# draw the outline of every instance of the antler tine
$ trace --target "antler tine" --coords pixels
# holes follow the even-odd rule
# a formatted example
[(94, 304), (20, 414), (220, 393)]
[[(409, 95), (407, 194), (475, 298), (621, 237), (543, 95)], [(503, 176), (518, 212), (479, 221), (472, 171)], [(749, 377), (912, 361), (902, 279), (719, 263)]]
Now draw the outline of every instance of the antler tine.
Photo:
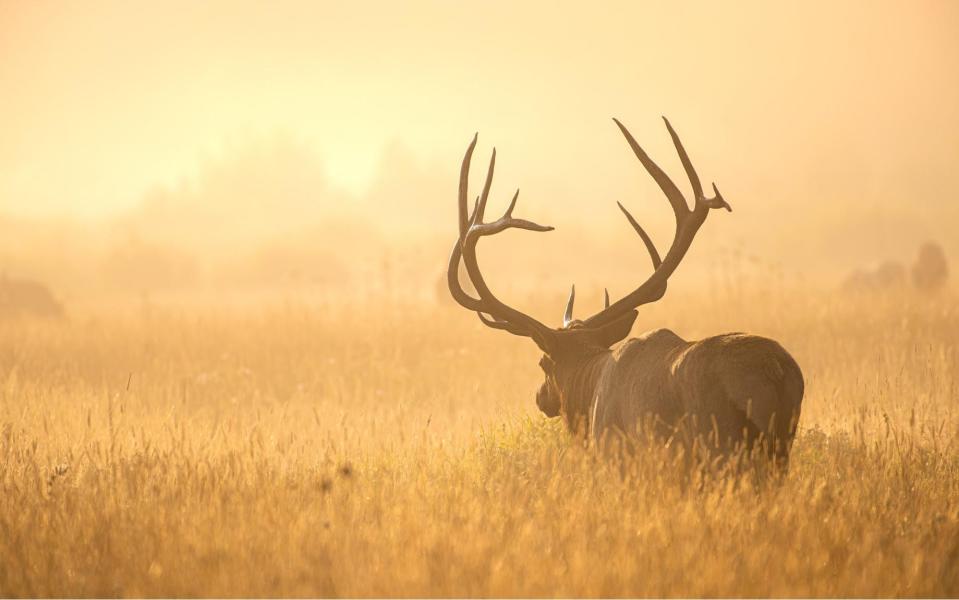
[[(512, 212), (515, 207), (518, 198), (519, 190), (517, 190), (506, 212), (498, 219), (490, 223), (483, 223), (474, 215), (464, 241), (464, 246), (471, 238), (475, 240), (481, 237), (495, 234), (510, 228), (522, 229), (539, 232), (553, 231), (555, 227), (540, 225), (531, 221), (512, 217)], [(481, 198), (475, 211), (480, 211), (483, 203)]]
[(474, 136), (466, 151), (461, 167), (460, 173), (458, 195), (458, 216), (460, 239), (464, 238), (467, 230), (470, 217), (467, 212), (468, 178), (472, 155), (478, 140), (478, 131)]
[[(502, 303), (490, 290), (480, 270), (476, 256), (476, 247), (480, 239), (512, 228), (541, 232), (550, 231), (554, 228), (512, 216), (519, 194), (517, 190), (504, 214), (491, 224), (483, 221), (495, 168), (496, 150), (492, 153), (482, 193), (476, 200), (471, 215), (467, 210), (468, 180), (470, 161), (479, 136), (475, 136), (466, 151), (460, 173), (458, 202), (459, 234), (450, 257), (448, 269), (448, 284), (454, 299), (463, 306), (477, 313), (482, 322), (490, 327), (533, 338), (539, 346), (548, 352), (556, 332), (533, 318)], [(654, 272), (648, 279), (626, 296), (610, 305), (608, 290), (604, 290), (604, 309), (583, 322), (588, 328), (604, 325), (643, 304), (658, 300), (665, 292), (669, 278), (683, 259), (710, 209), (719, 208), (732, 209), (713, 183), (714, 198), (706, 198), (697, 174), (678, 136), (665, 116), (664, 121), (692, 185), (695, 201), (693, 210), (673, 181), (649, 157), (619, 120), (614, 120), (633, 152), (667, 197), (675, 216), (676, 227), (672, 244), (662, 259), (650, 237), (622, 204), (617, 203), (636, 233), (643, 240), (654, 267)], [(463, 290), (458, 280), (458, 270), (461, 259), (465, 265), (470, 280), (479, 298), (472, 297)], [(575, 294), (573, 286), (567, 305), (564, 328), (571, 324)]]
[(715, 196), (710, 199), (703, 198), (702, 202), (710, 208), (725, 208), (728, 212), (732, 212), (732, 207), (724, 200), (715, 183), (711, 183)]
[(664, 258), (660, 259), (650, 238), (627, 210), (620, 204), (621, 209), (638, 235), (642, 238), (653, 261), (655, 269), (650, 277), (626, 296), (584, 321), (585, 326), (596, 327), (605, 324), (640, 305), (655, 301), (664, 296), (669, 278), (681, 262), (711, 208), (722, 208), (731, 209), (713, 185), (716, 196), (710, 199), (704, 197), (699, 179), (680, 140), (668, 120), (664, 118), (668, 130), (689, 178), (696, 196), (694, 209), (690, 210), (683, 196), (665, 173), (650, 159), (620, 122), (614, 119), (634, 153), (649, 173), (657, 182), (669, 201), (675, 214), (676, 226), (673, 242)]
[[(467, 271), (481, 301), (482, 308), (478, 311), (491, 315), (496, 323), (493, 327), (505, 330), (515, 334), (531, 337), (544, 349), (549, 345), (553, 333), (550, 329), (532, 317), (499, 301), (488, 286), (480, 270), (476, 256), (476, 247), (479, 239), (513, 228), (542, 232), (553, 230), (553, 227), (540, 225), (527, 220), (513, 218), (510, 213), (515, 206), (514, 201), (501, 218), (491, 223), (480, 223), (474, 217), (474, 223), (469, 229), (463, 242), (462, 252)], [(483, 322), (489, 323), (484, 317)]]
[(573, 320), (573, 312), (575, 297), (575, 284), (572, 284), (571, 291), (567, 303), (564, 315), (563, 322), (563, 326), (564, 328), (568, 327)]
[[(563, 327), (565, 328), (569, 326), (569, 324), (573, 322), (573, 310), (575, 298), (575, 283), (571, 288), (571, 289), (564, 315), (563, 322)], [(608, 289), (604, 288), (604, 308), (609, 308), (610, 304), (610, 299)]]
[[(617, 204), (626, 217), (633, 228), (640, 237), (644, 243), (650, 256), (654, 269), (658, 268), (661, 264), (660, 256), (651, 239), (645, 231), (626, 208), (618, 201)], [(608, 305), (608, 293), (607, 295), (607, 307)]]
[(709, 199), (705, 197), (701, 183), (697, 174), (677, 134), (667, 118), (664, 115), (663, 119), (665, 123), (692, 186), (696, 204), (703, 203), (710, 208), (724, 208), (729, 212), (733, 211), (730, 206), (722, 197), (714, 182), (712, 185), (715, 196)]
[(520, 193), (519, 187), (517, 189), (505, 213), (504, 212), (504, 217), (510, 218), (515, 207), (518, 199), (519, 191)]
[(491, 187), (495, 168), (496, 156), (496, 150), (494, 146), (491, 156), (483, 189), (482, 194), (479, 198), (474, 215), (474, 219), (476, 223), (481, 223), (485, 214), (485, 210)]
[(478, 140), (478, 134), (476, 132), (466, 151), (461, 165), (458, 192), (458, 222), (459, 236), (451, 252), (448, 264), (447, 280), (449, 289), (455, 301), (465, 308), (476, 311), (482, 309), (482, 302), (466, 293), (459, 282), (459, 266), (462, 256), (462, 243), (464, 239), (475, 214), (475, 207), (472, 215), (468, 213), (467, 207), (468, 187), (468, 179), (472, 155)]
[[(459, 304), (477, 313), (481, 321), (488, 326), (515, 334), (533, 338), (544, 350), (550, 345), (553, 331), (535, 319), (502, 303), (490, 290), (479, 268), (475, 252), (479, 239), (512, 228), (536, 231), (549, 231), (553, 229), (527, 220), (514, 218), (512, 214), (518, 199), (519, 190), (517, 190), (503, 216), (491, 223), (484, 223), (483, 219), (495, 168), (495, 148), (492, 153), (482, 194), (476, 199), (472, 213), (467, 215), (468, 180), (470, 161), (477, 139), (475, 135), (466, 152), (461, 169), (458, 200), (460, 233), (451, 254), (447, 274), (448, 284), (452, 295)], [(458, 278), (458, 267), (461, 259), (465, 265), (470, 280), (479, 298), (474, 298), (463, 291)]]
[(703, 191), (701, 183), (697, 174), (677, 134), (667, 118), (662, 116), (678, 154), (692, 186), (695, 200), (698, 201), (703, 197)]
[(669, 201), (675, 214), (677, 221), (690, 212), (686, 199), (668, 176), (662, 170), (645, 152), (639, 145), (628, 130), (618, 119), (614, 118), (614, 121), (621, 131), (636, 156), (657, 183)]

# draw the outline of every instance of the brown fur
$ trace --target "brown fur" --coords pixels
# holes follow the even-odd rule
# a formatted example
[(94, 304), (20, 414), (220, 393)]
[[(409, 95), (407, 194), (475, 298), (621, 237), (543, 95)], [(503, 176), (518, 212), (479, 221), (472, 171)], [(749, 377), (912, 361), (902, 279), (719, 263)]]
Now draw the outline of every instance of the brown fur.
[[(571, 431), (586, 434), (595, 444), (611, 435), (630, 436), (637, 433), (644, 423), (652, 423), (656, 436), (665, 437), (680, 435), (690, 439), (706, 440), (711, 447), (727, 452), (744, 447), (749, 449), (762, 440), (769, 454), (783, 462), (787, 460), (800, 412), (804, 383), (799, 367), (789, 354), (775, 341), (758, 336), (735, 333), (716, 336), (694, 342), (687, 342), (668, 329), (659, 329), (629, 340), (613, 351), (578, 341), (549, 357), (546, 367), (547, 381), (539, 394), (549, 391)], [(541, 409), (551, 401), (537, 397)]]
[[(677, 221), (674, 238), (665, 256), (661, 256), (649, 235), (621, 203), (619, 208), (645, 245), (655, 272), (614, 304), (606, 293), (604, 309), (584, 320), (573, 320), (575, 287), (571, 288), (561, 329), (554, 329), (497, 299), (483, 278), (475, 252), (480, 239), (511, 229), (545, 232), (553, 228), (513, 216), (518, 190), (503, 216), (492, 222), (483, 221), (495, 165), (495, 149), (491, 157), (483, 190), (469, 212), (469, 169), (477, 137), (468, 145), (461, 167), (458, 194), (458, 233), (447, 267), (447, 285), (455, 302), (476, 313), (486, 326), (532, 339), (544, 353), (540, 363), (547, 377), (536, 396), (537, 405), (548, 417), (563, 416), (570, 430), (600, 442), (613, 435), (631, 437), (650, 422), (654, 433), (672, 437), (679, 435), (695, 444), (704, 439), (709, 448), (725, 452), (742, 448), (751, 449), (760, 441), (770, 454), (784, 463), (793, 440), (803, 392), (802, 376), (796, 363), (776, 342), (755, 336), (728, 334), (688, 343), (669, 330), (658, 330), (628, 341), (614, 352), (609, 348), (627, 337), (638, 314), (637, 307), (660, 300), (666, 292), (668, 280), (682, 260), (711, 209), (733, 210), (713, 183), (713, 197), (705, 196), (701, 181), (675, 131), (663, 118), (693, 190), (694, 209), (665, 172), (650, 158), (620, 121), (614, 120), (638, 160), (663, 191)], [(461, 263), (476, 294), (467, 293), (460, 281)]]

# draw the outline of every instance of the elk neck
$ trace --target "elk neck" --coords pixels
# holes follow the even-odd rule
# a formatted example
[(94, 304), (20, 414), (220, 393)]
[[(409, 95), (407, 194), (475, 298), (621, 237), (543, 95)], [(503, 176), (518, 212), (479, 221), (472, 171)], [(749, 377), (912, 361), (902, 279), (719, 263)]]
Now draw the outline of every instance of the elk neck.
[(576, 433), (587, 434), (590, 426), (589, 420), (595, 395), (595, 391), (602, 373), (612, 358), (611, 350), (597, 347), (585, 346), (559, 358), (556, 365), (556, 379), (562, 399), (563, 417), (570, 431)]

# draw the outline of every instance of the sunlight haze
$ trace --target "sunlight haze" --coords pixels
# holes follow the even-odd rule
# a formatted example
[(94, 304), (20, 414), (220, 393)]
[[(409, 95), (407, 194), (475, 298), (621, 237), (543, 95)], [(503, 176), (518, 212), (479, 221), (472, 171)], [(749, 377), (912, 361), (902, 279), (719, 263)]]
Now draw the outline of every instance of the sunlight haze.
[[(523, 213), (557, 226), (557, 233), (523, 246), (522, 256), (546, 255), (586, 234), (598, 256), (620, 251), (628, 233), (613, 202), (622, 200), (639, 212), (664, 244), (670, 219), (609, 118), (623, 119), (650, 154), (674, 175), (679, 166), (659, 117), (671, 118), (707, 182), (715, 181), (737, 211), (724, 225), (704, 232), (700, 251), (711, 256), (730, 248), (778, 265), (803, 248), (786, 273), (841, 273), (854, 265), (894, 255), (907, 259), (924, 239), (939, 240), (951, 255), (959, 211), (955, 197), (959, 153), (959, 8), (951, 2), (741, 3), (734, 12), (717, 3), (612, 3), (588, 8), (572, 3), (454, 3), (66, 2), (8, 2), (0, 4), (0, 131), (0, 216), (34, 228), (108, 227), (107, 236), (132, 236), (175, 252), (206, 258), (207, 231), (228, 240), (275, 237), (347, 214), (388, 235), (430, 265), (444, 261), (459, 160), (473, 132), (480, 132), (475, 171), (495, 145), (500, 153), (491, 206), (499, 206), (519, 186)], [(56, 277), (52, 263), (24, 255), (25, 239), (14, 253), (11, 268)], [(567, 267), (573, 281), (616, 275), (572, 262)], [(516, 252), (503, 241), (493, 246), (500, 257)], [(162, 199), (166, 222), (154, 218)], [(225, 240), (220, 253), (235, 254)]]
[[(657, 131), (656, 117), (666, 113), (694, 144), (696, 154), (727, 185), (762, 196), (762, 202), (786, 205), (799, 199), (814, 204), (835, 194), (870, 194), (887, 203), (914, 189), (914, 200), (937, 210), (930, 193), (957, 187), (950, 169), (959, 155), (959, 35), (959, 10), (954, 3), (753, 3), (732, 13), (718, 3), (626, 3), (589, 8), (570, 3), (394, 3), (122, 2), (6, 2), (0, 5), (0, 82), (5, 107), (0, 115), (0, 207), (14, 214), (100, 216), (136, 204), (145, 189), (191, 176), (202, 156), (221, 152), (231, 138), (285, 132), (307, 139), (323, 159), (334, 182), (358, 194), (369, 185), (378, 157), (389, 142), (403, 143), (422, 161), (436, 160), (447, 176), (455, 171), (464, 144), (475, 130), (505, 153), (519, 183), (568, 189), (573, 197), (627, 178), (618, 163), (623, 151), (608, 118), (616, 115), (642, 131)], [(646, 143), (658, 150), (668, 148), (661, 136)], [(603, 164), (614, 154), (617, 168)]]
[(526, 598), (921, 598), (959, 595), (959, 0), (328, 1), (324, 0), (0, 0), (0, 597), (79, 598)]

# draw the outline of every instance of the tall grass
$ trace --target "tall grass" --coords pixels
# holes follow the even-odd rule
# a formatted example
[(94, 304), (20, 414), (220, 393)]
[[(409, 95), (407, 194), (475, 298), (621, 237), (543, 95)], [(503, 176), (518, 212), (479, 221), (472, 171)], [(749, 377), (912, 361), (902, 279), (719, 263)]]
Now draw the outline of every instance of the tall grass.
[(744, 329), (779, 339), (805, 370), (807, 393), (790, 472), (782, 484), (756, 487), (722, 477), (692, 485), (677, 466), (654, 448), (623, 465), (600, 458), (535, 411), (536, 350), (528, 341), (485, 329), (465, 312), (437, 307), (353, 305), (271, 308), (154, 310), (140, 314), (77, 314), (65, 323), (0, 323), (0, 595), (62, 596), (119, 595), (565, 596), (570, 595), (839, 595), (954, 596), (959, 594), (959, 313), (952, 299), (859, 298), (780, 293), (730, 302), (703, 294), (679, 295), (643, 311), (636, 329), (667, 325), (688, 338)]

